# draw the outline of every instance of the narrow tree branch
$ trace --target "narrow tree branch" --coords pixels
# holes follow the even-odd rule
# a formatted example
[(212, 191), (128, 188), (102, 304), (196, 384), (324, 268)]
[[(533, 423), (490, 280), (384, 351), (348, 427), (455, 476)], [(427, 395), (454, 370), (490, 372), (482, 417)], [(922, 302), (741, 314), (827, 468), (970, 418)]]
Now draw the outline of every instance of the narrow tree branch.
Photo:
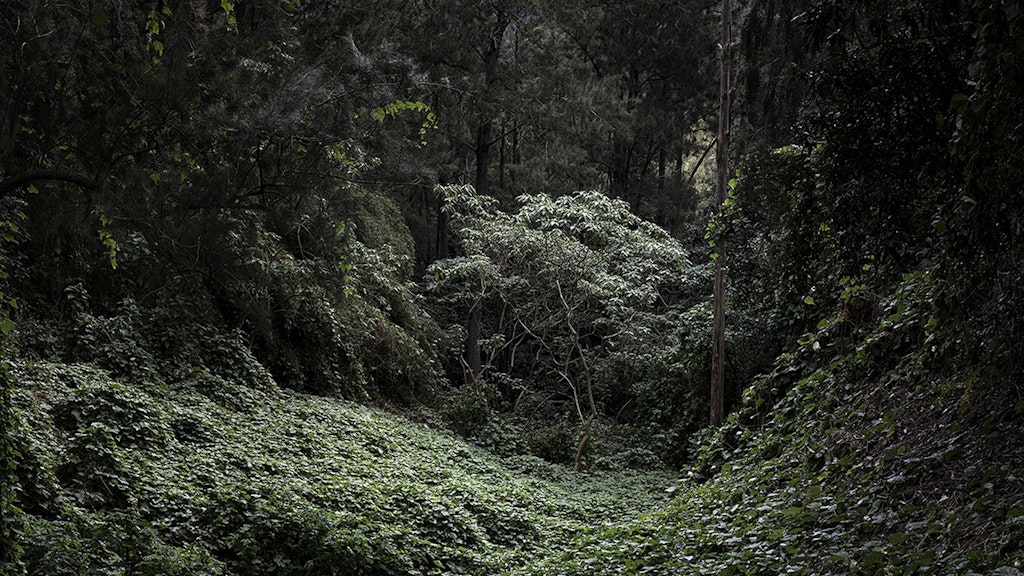
[(17, 189), (37, 181), (57, 181), (75, 184), (83, 188), (92, 189), (99, 187), (97, 182), (78, 173), (56, 168), (50, 169), (36, 169), (20, 173), (0, 182), (0, 197), (6, 196)]
[(689, 176), (687, 179), (687, 183), (692, 183), (696, 173), (699, 169), (708, 155), (711, 150), (715, 147), (718, 141), (717, 136), (714, 136), (708, 146), (705, 149), (703, 153), (694, 167), (691, 171)]

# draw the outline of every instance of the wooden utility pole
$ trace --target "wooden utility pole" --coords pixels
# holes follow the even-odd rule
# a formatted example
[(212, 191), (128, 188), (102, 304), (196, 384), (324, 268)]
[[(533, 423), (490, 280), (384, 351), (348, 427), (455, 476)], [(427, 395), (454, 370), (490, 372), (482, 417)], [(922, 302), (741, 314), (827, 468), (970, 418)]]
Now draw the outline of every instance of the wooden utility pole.
[[(713, 320), (712, 380), (710, 390), (710, 425), (721, 426), (724, 416), (724, 364), (725, 342), (725, 245), (720, 230), (716, 231), (714, 285)], [(731, 0), (722, 0), (721, 13), (722, 38), (720, 48), (720, 98), (716, 155), (717, 165), (717, 196), (719, 217), (723, 216), (728, 191), (729, 173), (728, 159), (730, 126), (730, 71), (729, 62), (731, 38), (732, 10)]]

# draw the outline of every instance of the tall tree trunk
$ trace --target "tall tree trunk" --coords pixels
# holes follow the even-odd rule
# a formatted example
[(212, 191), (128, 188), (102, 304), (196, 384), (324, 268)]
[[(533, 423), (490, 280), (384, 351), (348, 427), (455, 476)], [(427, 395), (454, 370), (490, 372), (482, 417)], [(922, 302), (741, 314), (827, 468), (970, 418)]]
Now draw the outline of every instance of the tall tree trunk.
[(632, 152), (631, 146), (621, 136), (612, 134), (611, 139), (611, 156), (609, 164), (609, 177), (611, 197), (629, 201), (629, 185), (630, 167)]
[(665, 188), (666, 170), (666, 151), (664, 146), (658, 149), (658, 174), (657, 187), (660, 193)]
[(492, 146), (491, 139), (493, 130), (491, 120), (486, 120), (478, 126), (476, 138), (476, 168), (475, 187), (478, 195), (485, 196), (489, 194), (489, 167), (491, 159), (491, 150)]
[[(480, 307), (482, 303), (479, 298), (471, 308), (468, 321), (468, 333), (464, 353), (465, 361), (469, 371), (468, 377), (473, 390), (477, 391), (478, 379), (482, 371), (482, 357), (480, 348), (481, 328), (481, 312)], [(489, 167), (491, 156), (491, 141), (492, 125), (490, 121), (486, 121), (478, 126), (476, 138), (476, 171), (475, 186), (477, 194), (484, 196), (489, 195)], [(479, 293), (482, 293), (482, 285)]]
[(500, 127), (501, 131), (499, 143), (499, 168), (498, 172), (499, 176), (499, 193), (504, 193), (506, 186), (506, 169), (507, 119), (503, 118)]
[[(484, 62), (484, 80), (485, 90), (481, 97), (481, 101), (484, 105), (479, 117), (480, 121), (476, 130), (475, 154), (476, 166), (475, 188), (477, 194), (484, 196), (489, 195), (489, 168), (492, 156), (494, 115), (488, 108), (492, 85), (497, 81), (499, 61), (504, 35), (510, 23), (510, 15), (499, 8), (495, 15), (495, 23), (490, 39)], [(470, 311), (468, 322), (468, 332), (464, 353), (464, 358), (470, 372), (469, 377), (475, 391), (478, 378), (482, 371), (482, 363), (480, 346), (481, 330), (481, 311), (483, 287), (481, 282), (478, 293), (479, 297)]]
[(482, 360), (481, 351), (479, 343), (481, 336), (481, 310), (480, 312), (481, 300), (474, 303), (469, 315), (466, 346), (465, 353), (465, 360), (468, 371), (467, 378), (474, 392), (479, 395), (478, 381), (482, 370)]
[[(717, 232), (714, 283), (712, 374), (710, 397), (710, 425), (720, 427), (724, 418), (724, 366), (725, 344), (725, 246), (720, 230)], [(720, 49), (720, 98), (718, 136), (718, 146), (716, 151), (717, 167), (717, 197), (720, 217), (724, 215), (723, 207), (727, 197), (729, 168), (728, 163), (730, 123), (730, 105), (729, 58), (731, 39), (731, 0), (722, 0), (721, 14), (722, 38)]]
[[(511, 151), (511, 162), (514, 167), (520, 163), (519, 138), (518, 139), (519, 132), (519, 128), (517, 125), (513, 130), (512, 134)], [(509, 176), (509, 185), (514, 187), (515, 183), (514, 171)]]
[(450, 229), (449, 218), (443, 199), (438, 199), (437, 219), (436, 260), (448, 259), (449, 255), (449, 233)]

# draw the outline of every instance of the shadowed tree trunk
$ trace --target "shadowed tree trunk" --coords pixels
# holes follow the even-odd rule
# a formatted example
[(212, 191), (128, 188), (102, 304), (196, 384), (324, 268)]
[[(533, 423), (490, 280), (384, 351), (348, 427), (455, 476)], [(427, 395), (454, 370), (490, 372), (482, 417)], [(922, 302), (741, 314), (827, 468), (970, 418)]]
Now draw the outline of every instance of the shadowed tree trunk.
[[(485, 105), (481, 120), (476, 130), (475, 155), (476, 165), (475, 184), (476, 192), (483, 197), (489, 195), (489, 169), (492, 156), (494, 119)], [(509, 14), (505, 10), (497, 9), (494, 24), (485, 58), (484, 83), (486, 90), (481, 99), (485, 102), (491, 97), (490, 90), (497, 80), (499, 60), (505, 33), (511, 22)], [(464, 355), (470, 378), (474, 386), (482, 370), (480, 346), (481, 323), (480, 301), (478, 300), (470, 311), (468, 322), (468, 332)]]
[(465, 357), (466, 365), (469, 371), (468, 378), (475, 391), (478, 378), (482, 371), (482, 360), (481, 351), (479, 343), (481, 336), (481, 314), (480, 307), (483, 303), (479, 300), (473, 305), (469, 315), (466, 346)]
[[(710, 425), (721, 426), (724, 416), (724, 362), (725, 340), (725, 244), (719, 230), (715, 247), (713, 327), (712, 378), (710, 392)], [(731, 41), (731, 0), (722, 0), (722, 39), (720, 49), (720, 95), (717, 157), (717, 199), (719, 206), (719, 216), (723, 215), (723, 207), (727, 197), (728, 176), (729, 126), (730, 107), (729, 62), (729, 48)]]
[(476, 191), (480, 196), (485, 196), (489, 195), (489, 167), (491, 160), (491, 152), (492, 144), (491, 140), (493, 131), (492, 123), (489, 119), (477, 127), (476, 158), (476, 170), (475, 183)]

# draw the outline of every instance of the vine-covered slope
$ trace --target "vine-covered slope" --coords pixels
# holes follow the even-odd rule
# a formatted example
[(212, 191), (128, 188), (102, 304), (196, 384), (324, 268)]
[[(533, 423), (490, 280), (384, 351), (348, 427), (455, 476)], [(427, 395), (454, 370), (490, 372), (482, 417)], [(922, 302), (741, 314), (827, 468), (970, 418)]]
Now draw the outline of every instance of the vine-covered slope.
[(743, 405), (723, 428), (694, 440), (698, 458), (684, 474), (633, 471), (576, 473), (529, 456), (499, 458), (451, 436), (430, 412), (387, 410), (278, 388), (241, 344), (222, 334), (201, 342), (208, 360), (186, 369), (116, 373), (89, 364), (18, 357), (6, 369), (13, 381), (24, 569), (46, 574), (1019, 574), (1024, 536), (1024, 434), (1019, 425), (1024, 406), (1017, 388), (1000, 375), (999, 366), (964, 355), (959, 326), (942, 326), (934, 314), (935, 282), (927, 273), (907, 276), (891, 297), (877, 301), (870, 320), (853, 321), (845, 312), (823, 321), (746, 392)]
[(19, 502), (25, 507), (21, 525), (25, 568), (32, 574), (413, 574), (492, 573), (513, 567), (546, 550), (561, 547), (586, 527), (629, 517), (662, 501), (672, 478), (663, 474), (617, 473), (578, 475), (530, 456), (502, 460), (419, 420), (427, 414), (400, 415), (354, 403), (282, 390), (255, 369), (232, 380), (205, 370), (132, 379), (115, 377), (93, 365), (20, 360), (9, 364), (9, 374), (18, 384), (14, 392), (19, 461)]
[(935, 281), (927, 274), (908, 275), (890, 298), (876, 302), (875, 324), (857, 326), (844, 315), (822, 321), (817, 332), (803, 337), (799, 351), (780, 357), (774, 372), (761, 378), (745, 394), (743, 409), (732, 415), (726, 426), (700, 441), (701, 456), (670, 504), (629, 524), (592, 531), (567, 552), (536, 562), (530, 574), (1019, 574), (1024, 557), (1024, 431), (1019, 427), (1024, 410), (1019, 384), (1008, 381), (995, 357), (981, 363), (963, 355), (965, 335), (954, 327), (941, 327), (933, 312)]

